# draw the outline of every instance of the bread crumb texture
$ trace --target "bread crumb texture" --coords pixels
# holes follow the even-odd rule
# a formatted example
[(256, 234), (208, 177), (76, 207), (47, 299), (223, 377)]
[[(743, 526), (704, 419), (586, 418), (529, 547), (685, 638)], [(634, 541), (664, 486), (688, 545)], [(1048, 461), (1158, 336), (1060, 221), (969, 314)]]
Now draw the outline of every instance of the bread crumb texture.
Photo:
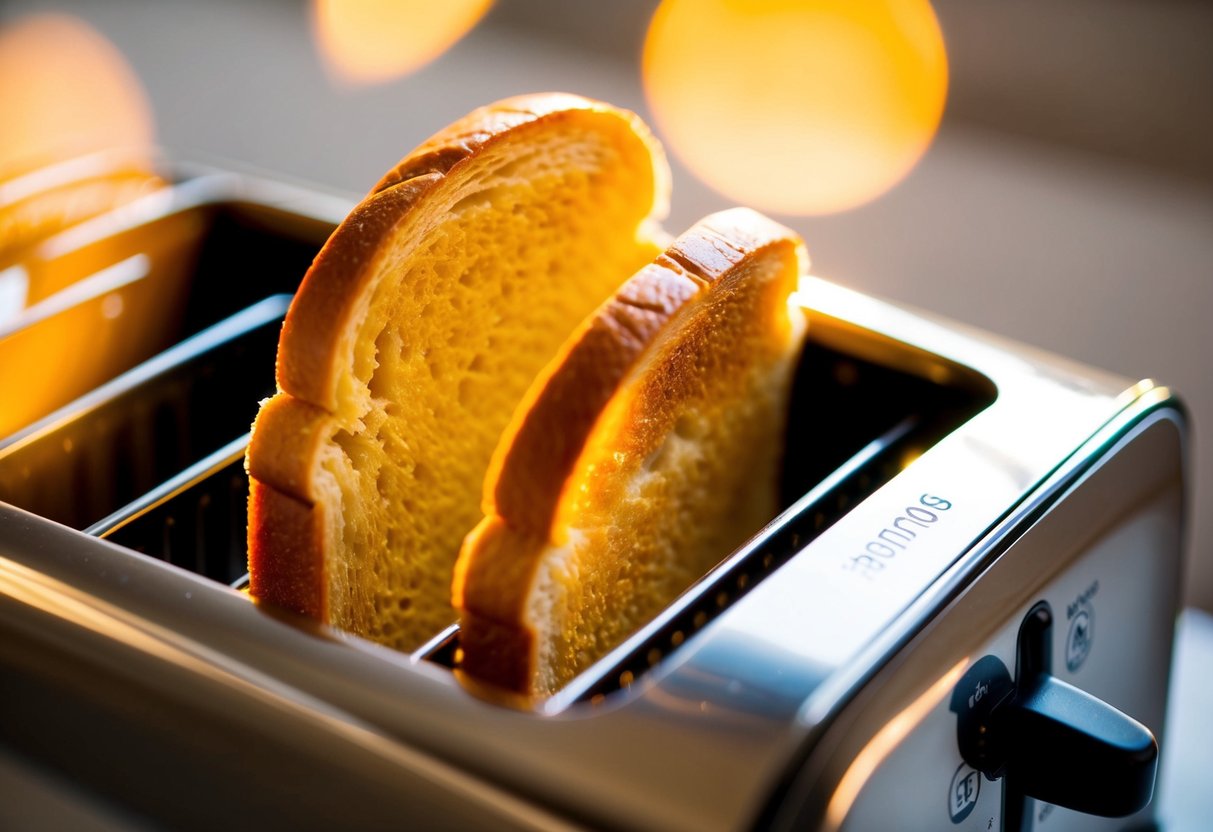
[[(292, 420), (259, 417), (248, 462), (254, 481), (250, 534), (253, 593), (395, 648), (411, 650), (455, 620), (449, 596), (452, 568), (462, 540), (479, 518), (483, 479), (494, 447), (524, 391), (574, 327), (657, 249), (644, 232), (664, 198), (660, 152), (631, 115), (609, 108), (582, 103), (530, 119), (515, 117), (499, 133), (478, 134), (468, 150), (466, 123), (444, 148), (442, 133), (422, 146), (430, 159), (458, 159), (444, 172), (390, 185), (363, 205), (389, 199), (392, 192), (425, 179), (424, 186), (365, 240), (345, 245), (339, 229), (306, 278), (284, 333), (279, 356), (280, 397), (311, 398), (315, 415), (282, 429), (288, 436), (258, 436)], [(255, 490), (268, 484), (282, 500), (301, 501), (312, 520), (272, 534), (261, 525), (286, 512), (259, 509)], [(309, 291), (320, 298), (330, 271), (354, 287), (326, 309), (308, 302)], [(284, 545), (273, 534), (304, 539)], [(347, 223), (362, 221), (356, 210)], [(327, 345), (318, 359), (315, 344)]]

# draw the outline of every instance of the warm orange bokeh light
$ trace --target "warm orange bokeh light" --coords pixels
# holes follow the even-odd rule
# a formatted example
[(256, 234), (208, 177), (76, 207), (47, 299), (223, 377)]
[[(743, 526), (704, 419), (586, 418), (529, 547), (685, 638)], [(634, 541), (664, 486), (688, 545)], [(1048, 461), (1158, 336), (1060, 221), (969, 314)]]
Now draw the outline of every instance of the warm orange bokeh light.
[(40, 14), (17, 20), (0, 30), (0, 160), (0, 179), (61, 159), (111, 147), (144, 147), (153, 144), (154, 132), (151, 108), (140, 82), (123, 57), (110, 42), (78, 18), (60, 14)]
[(342, 79), (351, 83), (366, 84), (390, 80), (416, 70), (439, 56), (466, 34), (480, 19), (492, 4), (492, 0), (313, 0), (313, 26), (321, 54), (330, 68)]
[(876, 198), (903, 178), (927, 149), (941, 119), (947, 89), (947, 63), (942, 34), (928, 1), (920, 0), (663, 0), (652, 20), (644, 49), (644, 83), (654, 116), (672, 150), (705, 182), (733, 199), (758, 208), (793, 214), (822, 214), (848, 209)]

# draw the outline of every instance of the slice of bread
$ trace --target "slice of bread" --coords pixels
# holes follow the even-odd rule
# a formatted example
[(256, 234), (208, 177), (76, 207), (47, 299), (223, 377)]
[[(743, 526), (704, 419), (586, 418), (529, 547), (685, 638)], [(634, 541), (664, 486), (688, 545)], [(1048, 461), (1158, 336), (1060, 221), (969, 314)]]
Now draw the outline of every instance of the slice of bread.
[(711, 215), (676, 240), (666, 252), (636, 274), (574, 334), (529, 390), (496, 452), (485, 485), (485, 517), (464, 543), (453, 586), (454, 604), (461, 609), (462, 670), (470, 676), (519, 693), (549, 695), (647, 621), (776, 514), (778, 476), (791, 376), (805, 327), (804, 316), (789, 312), (788, 301), (808, 260), (795, 233), (745, 208)]
[(261, 405), (246, 461), (250, 477), (249, 559), (253, 597), (397, 648), (413, 649), (456, 619), (450, 604), (450, 580), (461, 541), (477, 521), (484, 475), (497, 440), (531, 381), (577, 324), (659, 249), (653, 238), (667, 205), (669, 172), (662, 153), (646, 127), (633, 114), (574, 96), (551, 94), (511, 99), (477, 110), (421, 145), (386, 175), (331, 236), (305, 277), (284, 324), (276, 363), (279, 393)]

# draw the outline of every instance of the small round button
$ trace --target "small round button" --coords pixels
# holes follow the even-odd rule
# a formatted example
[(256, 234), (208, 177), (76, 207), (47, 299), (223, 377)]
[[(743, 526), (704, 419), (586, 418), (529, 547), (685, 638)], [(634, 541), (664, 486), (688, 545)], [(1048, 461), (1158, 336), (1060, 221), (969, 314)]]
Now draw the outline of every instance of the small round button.
[(950, 708), (958, 716), (958, 737), (961, 755), (966, 762), (992, 780), (999, 778), (1006, 757), (997, 744), (1000, 739), (996, 731), (991, 730), (991, 716), (999, 705), (1013, 695), (1015, 687), (1009, 671), (1001, 660), (994, 656), (985, 656), (977, 661), (964, 675), (953, 691)]

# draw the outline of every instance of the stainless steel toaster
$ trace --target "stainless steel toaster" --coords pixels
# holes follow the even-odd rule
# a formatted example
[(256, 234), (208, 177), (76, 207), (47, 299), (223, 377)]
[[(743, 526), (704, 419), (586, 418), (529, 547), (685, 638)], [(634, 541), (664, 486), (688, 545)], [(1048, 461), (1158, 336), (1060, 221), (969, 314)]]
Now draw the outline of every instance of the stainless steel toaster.
[(798, 294), (811, 328), (794, 386), (782, 475), (785, 510), (639, 632), (550, 700), (519, 705), (460, 681), (455, 625), (410, 657), (255, 604), (239, 589), (245, 568), (245, 440), (259, 399), (272, 391), (277, 331), (299, 277), (349, 203), (302, 188), (198, 170), (167, 191), (48, 240), (20, 272), (0, 276), (29, 289), (47, 274), (85, 272), (0, 323), (0, 413), (49, 390), (44, 414), (0, 441), (0, 767), (1, 817), (66, 828), (601, 829), (1096, 830), (1148, 827), (1164, 719), (1184, 522), (1185, 412), (1167, 387), (1122, 379), (810, 278)]

